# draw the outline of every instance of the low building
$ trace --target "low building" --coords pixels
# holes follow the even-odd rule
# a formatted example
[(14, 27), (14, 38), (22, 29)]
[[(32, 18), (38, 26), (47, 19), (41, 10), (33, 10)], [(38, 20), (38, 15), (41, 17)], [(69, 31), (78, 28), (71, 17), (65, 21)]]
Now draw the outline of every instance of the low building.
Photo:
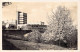
[(27, 24), (27, 25), (22, 27), (23, 30), (33, 30), (31, 31), (37, 30), (41, 32), (43, 32), (47, 29), (47, 25), (43, 25), (37, 24)]
[(9, 29), (17, 29), (17, 28), (16, 24), (9, 24), (8, 30)]

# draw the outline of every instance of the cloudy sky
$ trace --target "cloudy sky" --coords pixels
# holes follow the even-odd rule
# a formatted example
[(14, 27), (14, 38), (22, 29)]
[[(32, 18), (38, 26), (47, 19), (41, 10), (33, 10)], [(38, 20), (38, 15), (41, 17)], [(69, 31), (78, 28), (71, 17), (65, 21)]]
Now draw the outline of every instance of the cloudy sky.
[(48, 18), (47, 18), (50, 14), (52, 10), (52, 8), (54, 12), (58, 6), (64, 6), (70, 10), (71, 12), (71, 17), (73, 21), (73, 24), (76, 25), (77, 25), (77, 3), (75, 2), (12, 2), (12, 4), (4, 7), (2, 9), (2, 17), (3, 21), (7, 21), (8, 20), (9, 21), (16, 20), (17, 15), (16, 12), (17, 11), (21, 11), (27, 13), (27, 18), (28, 22), (27, 20), (28, 24), (40, 24), (41, 20), (43, 22), (45, 22), (45, 24), (47, 24)]

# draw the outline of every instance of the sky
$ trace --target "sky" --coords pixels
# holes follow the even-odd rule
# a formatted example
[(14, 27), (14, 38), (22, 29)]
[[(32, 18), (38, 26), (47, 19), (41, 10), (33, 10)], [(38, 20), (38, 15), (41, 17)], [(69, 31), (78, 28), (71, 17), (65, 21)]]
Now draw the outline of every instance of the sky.
[(64, 6), (69, 9), (71, 13), (71, 17), (73, 21), (73, 25), (77, 25), (77, 3), (75, 2), (12, 2), (12, 4), (4, 7), (2, 9), (2, 20), (4, 21), (8, 21), (6, 20), (10, 21), (14, 20), (13, 21), (17, 19), (17, 17), (16, 19), (17, 15), (16, 11), (19, 11), (27, 13), (27, 23), (30, 24), (40, 24), (40, 22), (44, 22), (45, 24), (49, 24), (47, 23), (48, 19), (48, 16), (52, 14), (51, 13), (52, 9), (54, 12), (58, 6)]

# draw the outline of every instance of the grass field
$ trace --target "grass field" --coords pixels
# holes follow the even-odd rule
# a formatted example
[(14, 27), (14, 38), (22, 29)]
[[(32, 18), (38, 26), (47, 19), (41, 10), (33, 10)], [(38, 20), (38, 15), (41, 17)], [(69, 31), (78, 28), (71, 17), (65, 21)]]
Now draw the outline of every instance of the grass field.
[(62, 47), (55, 45), (49, 44), (37, 43), (31, 42), (20, 40), (7, 39), (7, 41), (11, 41), (9, 42), (11, 43), (18, 48), (22, 50), (68, 50), (70, 49)]

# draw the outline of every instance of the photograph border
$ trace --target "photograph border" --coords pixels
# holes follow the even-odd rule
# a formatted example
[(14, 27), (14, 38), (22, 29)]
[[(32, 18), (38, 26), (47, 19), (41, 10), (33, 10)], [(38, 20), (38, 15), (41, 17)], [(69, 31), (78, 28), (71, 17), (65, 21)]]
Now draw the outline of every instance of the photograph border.
[[(0, 5), (1, 6), (0, 9), (1, 13), (0, 11), (0, 26), (1, 24), (0, 28), (1, 32), (0, 30), (1, 37), (0, 35), (1, 40), (0, 38), (0, 43), (1, 47), (0, 45), (0, 51), (3, 52), (11, 52), (9, 51), (14, 52), (24, 52), (22, 51), (27, 52), (25, 51), (30, 52), (34, 52), (32, 51), (37, 52), (53, 52), (51, 51), (56, 52), (80, 52), (80, 29), (79, 31), (80, 27), (79, 28), (80, 24), (80, 6), (79, 8), (80, 4), (80, 0), (55, 0), (57, 1), (53, 0), (43, 0), (45, 1), (41, 0), (40, 1), (36, 0), (1, 0)], [(78, 9), (77, 8), (77, 13), (78, 25), (78, 50), (2, 50), (2, 2), (77, 2), (78, 3), (77, 7)]]

